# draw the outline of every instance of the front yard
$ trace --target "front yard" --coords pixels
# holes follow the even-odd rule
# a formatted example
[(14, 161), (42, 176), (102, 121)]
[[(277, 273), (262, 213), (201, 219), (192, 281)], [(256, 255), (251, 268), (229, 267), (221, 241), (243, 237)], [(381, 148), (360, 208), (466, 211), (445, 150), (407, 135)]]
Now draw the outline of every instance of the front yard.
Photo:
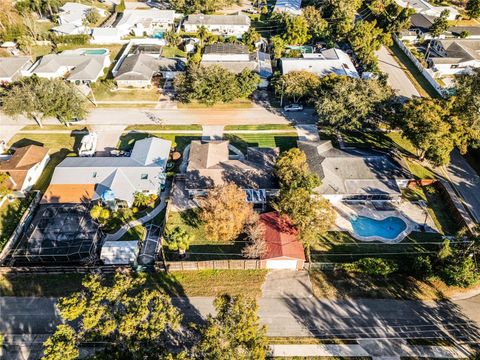
[(134, 101), (142, 102), (140, 101), (158, 102), (160, 95), (158, 90), (155, 86), (149, 89), (126, 89), (116, 90), (112, 91), (108, 84), (100, 81), (92, 84), (92, 90), (94, 97), (96, 101), (113, 101), (111, 102), (119, 101), (136, 102)]

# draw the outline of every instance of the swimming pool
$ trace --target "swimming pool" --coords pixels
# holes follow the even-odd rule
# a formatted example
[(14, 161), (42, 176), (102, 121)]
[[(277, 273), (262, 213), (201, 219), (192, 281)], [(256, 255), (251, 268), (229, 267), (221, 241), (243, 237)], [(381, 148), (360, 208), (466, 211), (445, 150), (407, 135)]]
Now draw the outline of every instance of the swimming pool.
[(369, 217), (363, 216), (358, 216), (350, 218), (350, 222), (352, 226), (354, 233), (362, 237), (368, 238), (371, 237), (379, 237), (388, 240), (393, 240), (397, 238), (402, 232), (406, 230), (407, 224), (401, 218), (397, 217), (388, 217), (381, 220), (377, 220)]
[(107, 50), (105, 49), (94, 49), (90, 50), (85, 50), (84, 53), (86, 55), (102, 55), (106, 54)]

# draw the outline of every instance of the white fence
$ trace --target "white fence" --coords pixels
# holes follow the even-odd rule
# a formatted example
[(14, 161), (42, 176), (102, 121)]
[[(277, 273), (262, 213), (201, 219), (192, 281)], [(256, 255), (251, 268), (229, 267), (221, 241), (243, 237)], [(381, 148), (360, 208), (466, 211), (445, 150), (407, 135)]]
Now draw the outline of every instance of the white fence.
[(430, 73), (411, 52), (399, 38), (395, 35), (393, 35), (394, 41), (413, 63), (418, 70), (419, 70), (422, 75), (430, 84), (438, 94), (442, 97), (446, 96), (445, 90), (439, 85)]

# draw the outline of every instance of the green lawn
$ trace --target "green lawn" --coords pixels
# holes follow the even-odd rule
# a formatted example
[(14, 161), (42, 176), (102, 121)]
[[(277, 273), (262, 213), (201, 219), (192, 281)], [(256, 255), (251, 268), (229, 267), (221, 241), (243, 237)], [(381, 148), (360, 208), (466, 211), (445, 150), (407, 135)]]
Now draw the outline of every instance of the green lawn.
[(295, 129), (293, 125), (289, 124), (261, 124), (259, 125), (228, 125), (224, 127), (225, 132), (226, 131), (245, 130), (252, 130), (250, 131), (259, 130), (289, 130), (294, 131)]
[(402, 242), (395, 244), (388, 244), (377, 241), (365, 242), (359, 241), (350, 236), (347, 232), (328, 232), (326, 235), (321, 237), (318, 245), (313, 246), (311, 256), (313, 261), (318, 262), (349, 262), (357, 260), (363, 257), (376, 256), (379, 254), (383, 257), (393, 258), (401, 261), (406, 255), (406, 253), (415, 252), (426, 252), (437, 251), (442, 242), (442, 238), (440, 234), (414, 232), (407, 236)]
[(123, 150), (132, 150), (135, 141), (149, 137), (153, 136), (164, 139), (172, 141), (174, 144), (171, 146), (176, 148), (177, 151), (182, 152), (186, 146), (190, 144), (192, 140), (200, 140), (201, 136), (198, 134), (191, 134), (191, 135), (187, 133), (183, 134), (153, 134), (145, 132), (129, 132), (122, 135), (119, 142), (118, 147)]
[(16, 199), (12, 202), (5, 202), (0, 209), (0, 252), (7, 242), (9, 238), (17, 226), (21, 218), (27, 209), (32, 199), (28, 197), (24, 199)]
[(45, 125), (41, 128), (37, 125), (26, 125), (20, 130), (26, 132), (33, 131), (31, 132), (40, 131), (55, 131), (59, 130), (62, 131), (66, 131), (83, 130), (88, 131), (85, 126), (86, 125), (75, 125), (67, 127), (66, 125)]
[(186, 58), (187, 54), (183, 51), (173, 46), (164, 46), (162, 49), (162, 54), (161, 52), (162, 57), (171, 58), (178, 57), (182, 58)]
[(138, 240), (142, 241), (145, 240), (147, 234), (147, 230), (143, 225), (139, 225), (137, 226), (129, 229), (120, 239), (120, 241), (134, 241)]
[(75, 156), (75, 152), (74, 149), (77, 149), (84, 134), (83, 132), (79, 133), (72, 131), (71, 133), (53, 134), (30, 133), (18, 134), (13, 137), (9, 142), (9, 146), (21, 147), (32, 144), (43, 146), (49, 149), (50, 160), (39, 179), (33, 189), (35, 190), (45, 191), (49, 184), (55, 167), (67, 156)]
[(292, 132), (290, 133), (285, 133), (245, 134), (225, 134), (225, 139), (229, 140), (232, 145), (236, 147), (243, 152), (246, 153), (247, 147), (279, 147), (282, 152), (294, 147), (296, 147), (297, 137), (297, 132)]
[(176, 108), (183, 109), (192, 109), (205, 108), (215, 110), (231, 109), (244, 108), (251, 108), (253, 105), (251, 101), (247, 99), (239, 99), (228, 103), (219, 103), (211, 106), (193, 101), (189, 103), (178, 103)]
[(139, 101), (158, 101), (160, 95), (157, 88), (153, 87), (149, 89), (132, 89), (124, 90), (110, 91), (108, 86), (105, 83), (99, 82), (92, 84), (92, 90), (96, 101), (128, 101), (132, 102)]
[[(235, 294), (247, 294), (251, 296), (259, 296), (261, 292), (261, 286), (265, 280), (266, 271), (262, 270), (205, 270), (201, 271), (183, 271), (168, 273), (143, 274), (147, 277), (147, 287), (153, 289), (162, 289), (172, 296), (216, 296), (224, 293)], [(66, 296), (81, 289), (82, 274), (25, 274), (23, 275), (0, 275), (0, 296), (30, 296), (53, 297)]]
[[(245, 244), (245, 243), (241, 235), (234, 243), (226, 242), (211, 241), (206, 238), (203, 225), (199, 219), (195, 210), (188, 210), (183, 212), (171, 212), (168, 217), (167, 222), (167, 226), (174, 227), (178, 226), (185, 230), (192, 235), (192, 241), (189, 249), (187, 252), (189, 256), (188, 260), (192, 261), (196, 260), (231, 259), (242, 259), (243, 257), (241, 251)], [(171, 251), (166, 247), (164, 248), (168, 260), (179, 260), (177, 252)], [(225, 254), (230, 254), (227, 256), (223, 255)]]

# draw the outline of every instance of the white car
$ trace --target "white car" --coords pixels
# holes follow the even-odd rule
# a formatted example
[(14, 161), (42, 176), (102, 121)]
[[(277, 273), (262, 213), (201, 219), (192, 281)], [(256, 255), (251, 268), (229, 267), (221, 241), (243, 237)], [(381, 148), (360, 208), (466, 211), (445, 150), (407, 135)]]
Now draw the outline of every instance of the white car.
[(303, 109), (303, 105), (299, 104), (290, 104), (286, 106), (285, 105), (284, 110), (285, 112), (294, 111), (302, 111)]

